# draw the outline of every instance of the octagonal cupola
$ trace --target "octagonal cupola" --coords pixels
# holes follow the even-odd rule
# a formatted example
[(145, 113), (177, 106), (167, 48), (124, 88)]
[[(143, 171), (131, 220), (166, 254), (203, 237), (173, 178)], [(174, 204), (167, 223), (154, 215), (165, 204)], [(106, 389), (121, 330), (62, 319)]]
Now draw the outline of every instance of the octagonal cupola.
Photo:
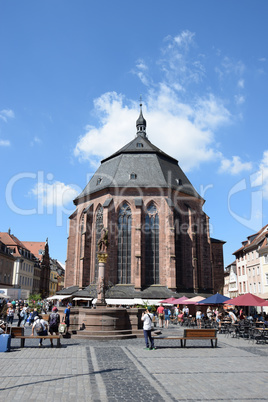
[(137, 134), (137, 136), (141, 136), (146, 138), (146, 121), (143, 116), (142, 109), (142, 103), (140, 103), (140, 113), (139, 117), (136, 122)]

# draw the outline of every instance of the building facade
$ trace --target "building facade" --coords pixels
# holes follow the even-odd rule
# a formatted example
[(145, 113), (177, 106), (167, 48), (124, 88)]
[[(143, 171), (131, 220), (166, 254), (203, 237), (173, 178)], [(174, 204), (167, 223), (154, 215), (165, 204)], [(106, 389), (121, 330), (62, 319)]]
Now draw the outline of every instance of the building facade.
[(209, 227), (209, 217), (201, 210), (205, 201), (196, 191), (179, 166), (177, 160), (166, 154), (150, 142), (146, 133), (146, 123), (141, 110), (136, 125), (137, 132), (134, 140), (112, 155), (102, 161), (100, 166), (80, 195), (74, 201), (77, 210), (70, 216), (70, 223), (66, 264), (65, 287), (77, 286), (82, 289), (98, 281), (98, 243), (103, 228), (108, 228), (109, 247), (105, 275), (105, 282), (122, 288), (128, 286), (140, 291), (149, 287), (154, 288), (161, 286), (175, 292), (211, 293), (223, 290), (223, 241), (210, 238)]
[(242, 242), (242, 247), (233, 253), (236, 257), (237, 278), (238, 286), (238, 294), (240, 295), (249, 292), (265, 299), (268, 298), (268, 248), (267, 244), (268, 232), (268, 225), (266, 225), (258, 232), (248, 237), (247, 240)]
[(15, 288), (20, 289), (19, 294), (18, 292), (20, 298), (27, 299), (32, 292), (33, 286), (34, 268), (38, 261), (28, 248), (15, 236), (9, 232), (0, 232), (0, 239), (10, 250), (14, 259), (12, 281), (12, 286)]
[[(23, 243), (35, 256), (39, 263), (36, 269), (35, 274), (35, 289), (37, 289), (39, 281), (39, 288), (37, 293), (41, 293), (42, 299), (49, 296), (50, 272), (50, 259), (49, 252), (48, 239), (46, 239), (46, 242), (38, 242), (24, 241)], [(38, 277), (39, 274), (39, 279)]]
[(0, 242), (0, 287), (7, 286), (12, 286), (13, 276), (13, 270), (14, 266), (15, 258), (12, 254), (11, 250), (1, 241)]

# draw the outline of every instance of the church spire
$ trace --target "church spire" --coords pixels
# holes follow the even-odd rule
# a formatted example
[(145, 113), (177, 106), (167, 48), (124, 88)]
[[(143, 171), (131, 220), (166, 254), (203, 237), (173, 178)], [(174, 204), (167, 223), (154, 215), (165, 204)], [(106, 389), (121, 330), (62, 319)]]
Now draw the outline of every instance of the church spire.
[(143, 116), (142, 109), (142, 99), (140, 96), (140, 114), (138, 120), (136, 121), (137, 135), (138, 137), (138, 135), (146, 138), (146, 121)]

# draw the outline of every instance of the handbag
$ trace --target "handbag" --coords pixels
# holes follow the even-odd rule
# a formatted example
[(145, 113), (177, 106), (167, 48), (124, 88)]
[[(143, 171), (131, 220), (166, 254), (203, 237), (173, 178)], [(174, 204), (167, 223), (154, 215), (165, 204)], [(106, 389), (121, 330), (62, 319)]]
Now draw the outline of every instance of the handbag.
[(67, 325), (64, 323), (60, 323), (58, 329), (59, 333), (64, 334), (66, 333), (67, 329)]

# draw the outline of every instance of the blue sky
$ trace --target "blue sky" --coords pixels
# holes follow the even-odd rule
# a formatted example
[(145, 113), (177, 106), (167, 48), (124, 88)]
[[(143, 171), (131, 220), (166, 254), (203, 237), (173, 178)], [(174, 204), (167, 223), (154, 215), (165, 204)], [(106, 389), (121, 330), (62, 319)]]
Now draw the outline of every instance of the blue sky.
[(22, 1), (0, 1), (0, 156), (1, 166), (0, 231), (10, 231), (23, 241), (44, 241), (48, 236), (51, 256), (64, 263), (66, 256), (68, 229), (68, 216), (75, 210), (72, 200), (83, 189), (102, 158), (111, 154), (133, 139), (136, 133), (135, 122), (139, 113), (139, 98), (142, 93), (144, 115), (147, 121), (147, 133), (151, 142), (178, 160), (181, 167), (197, 190), (206, 200), (204, 210), (210, 218), (211, 236), (226, 241), (224, 248), (225, 267), (234, 260), (232, 253), (240, 247), (242, 241), (267, 223), (268, 188), (267, 99), (268, 90), (267, 73), (268, 1), (227, 0), (149, 1), (120, 1), (58, 0)]

